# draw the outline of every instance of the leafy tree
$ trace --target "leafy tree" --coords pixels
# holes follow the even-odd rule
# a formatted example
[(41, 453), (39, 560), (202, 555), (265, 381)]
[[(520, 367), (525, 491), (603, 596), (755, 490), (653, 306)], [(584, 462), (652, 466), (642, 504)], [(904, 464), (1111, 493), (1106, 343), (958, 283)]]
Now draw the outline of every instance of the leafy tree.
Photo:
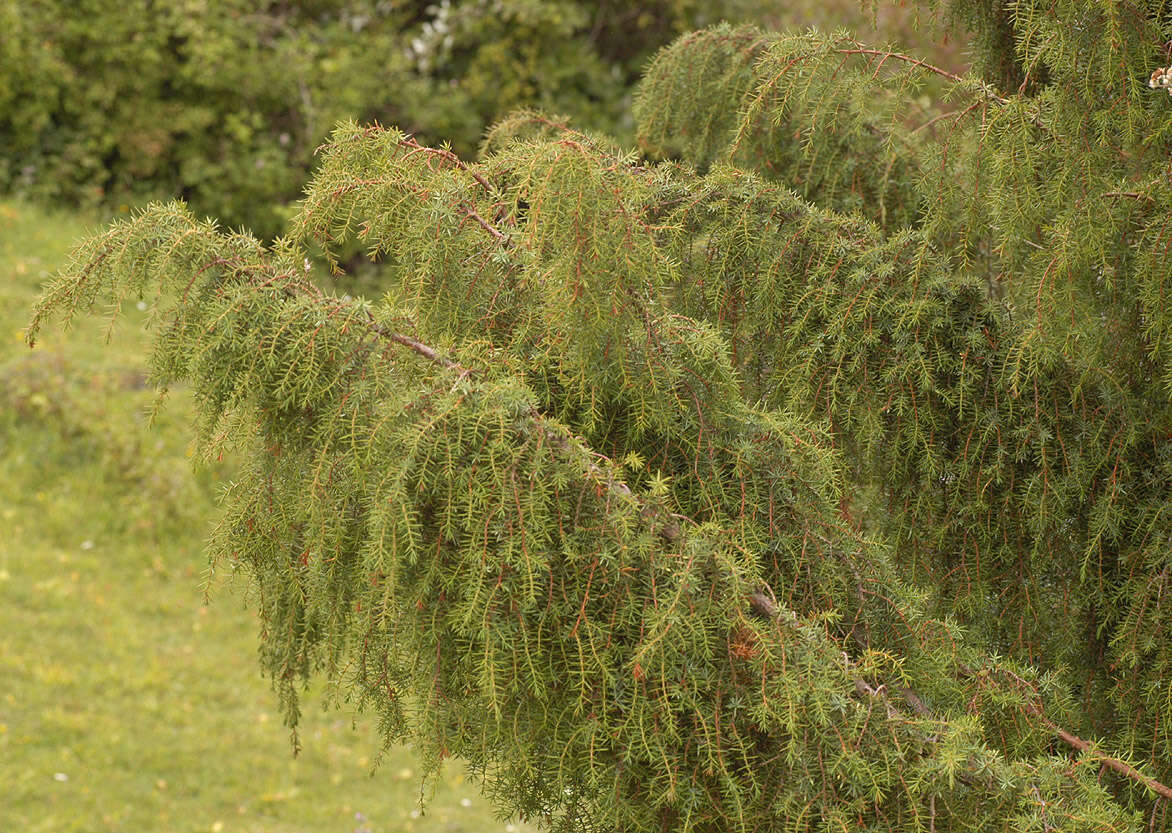
[[(146, 297), (158, 332), (150, 365), (157, 385), (191, 384), (200, 406), (196, 433), (205, 459), (232, 449), (243, 461), (211, 543), (213, 562), (250, 576), (262, 615), (261, 658), (295, 727), (299, 684), (315, 673), (378, 717), (385, 743), (411, 739), (433, 767), (449, 754), (466, 758), (500, 808), (563, 830), (836, 830), (1109, 831), (1166, 829), (1172, 795), (1170, 537), (1168, 241), (1169, 23), (1160, 5), (1018, 2), (946, 9), (990, 36), (976, 41), (989, 78), (955, 75), (898, 51), (862, 45), (843, 33), (780, 35), (721, 26), (683, 37), (652, 61), (635, 104), (643, 155), (539, 113), (520, 113), (496, 126), (477, 165), (388, 129), (347, 124), (336, 130), (287, 237), (270, 245), (196, 221), (181, 204), (158, 205), (88, 241), (39, 304), (29, 339), (48, 316)], [(306, 251), (358, 242), (385, 266), (387, 293), (374, 303), (322, 290), (309, 279)]]
[(640, 5), (598, 0), (449, 0), (432, 3), (379, 0), (316, 0), (294, 3), (283, 0), (0, 0), (0, 22), (6, 34), (0, 46), (0, 189), (109, 207), (180, 195), (199, 216), (210, 213), (231, 227), (246, 226), (267, 238), (280, 233), (311, 167), (313, 150), (340, 119), (382, 120), (465, 153), (474, 151), (488, 123), (523, 105), (555, 108), (600, 127), (630, 129), (625, 102), (649, 55), (682, 31), (727, 17), (742, 20), (759, 17), (762, 7), (742, 1), (658, 0)]

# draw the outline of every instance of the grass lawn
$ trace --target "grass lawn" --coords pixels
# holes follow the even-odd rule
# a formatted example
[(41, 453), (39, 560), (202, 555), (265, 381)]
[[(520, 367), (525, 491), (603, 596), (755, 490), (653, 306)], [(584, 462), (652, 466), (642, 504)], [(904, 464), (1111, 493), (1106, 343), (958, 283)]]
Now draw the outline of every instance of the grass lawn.
[(62, 262), (72, 244), (92, 228), (73, 216), (45, 212), (20, 203), (0, 203), (0, 831), (307, 831), (507, 831), (530, 828), (497, 819), (457, 764), (447, 768), (421, 814), (419, 768), (409, 750), (391, 749), (371, 776), (377, 745), (368, 719), (307, 706), (301, 729), (302, 753), (295, 759), (272, 694), (256, 663), (255, 620), (242, 586), (214, 585), (210, 606), (203, 605), (204, 539), (214, 516), (216, 472), (191, 473), (186, 428), (189, 406), (182, 391), (174, 392), (153, 428), (144, 415), (155, 395), (143, 385), (145, 339), (135, 309), (122, 318), (109, 344), (103, 344), (104, 321), (82, 320), (69, 332), (50, 326), (32, 352), (20, 339), (39, 286)]

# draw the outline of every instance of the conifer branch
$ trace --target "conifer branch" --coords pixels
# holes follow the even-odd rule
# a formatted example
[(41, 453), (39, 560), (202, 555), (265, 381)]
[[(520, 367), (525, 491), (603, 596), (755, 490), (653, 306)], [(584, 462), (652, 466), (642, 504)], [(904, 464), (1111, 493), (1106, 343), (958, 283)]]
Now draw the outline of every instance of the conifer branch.
[[(1172, 800), (1172, 788), (1144, 774), (1133, 766), (1100, 750), (1092, 743), (1060, 727), (1047, 717), (1036, 694), (1031, 694), (1023, 708), (1024, 713), (1031, 717), (1069, 746), (1100, 761), (1103, 765), (1131, 780), (1141, 784), (1163, 798)], [(998, 669), (1001, 673), (1010, 677), (1018, 689), (1034, 687), (1007, 669)], [(985, 674), (961, 663), (957, 669), (963, 677), (975, 678)]]
[(474, 220), (483, 228), (491, 234), (497, 241), (503, 245), (508, 245), (510, 241), (510, 237), (489, 223), (471, 206), (465, 205), (463, 209), (468, 216)]
[(1040, 709), (1035, 713), (1039, 722), (1072, 748), (1089, 755), (1107, 767), (1129, 779), (1139, 783), (1165, 799), (1172, 800), (1172, 789), (1155, 779), (1145, 775), (1133, 766), (1100, 750), (1093, 744), (1059, 727), (1042, 715)]
[(437, 148), (421, 145), (412, 137), (406, 137), (399, 142), (402, 146), (410, 148), (416, 152), (422, 152), (438, 156), (448, 161), (458, 168), (467, 172), (487, 193), (492, 193), (496, 190), (481, 174), (473, 169), (454, 153), (444, 148)]
[[(914, 67), (925, 69), (933, 73), (956, 83), (964, 83), (965, 79), (961, 76), (929, 63), (922, 59), (917, 59), (905, 54), (896, 52), (870, 48), (857, 41), (848, 41), (855, 45), (850, 48), (840, 48), (835, 50), (838, 54), (851, 55), (866, 55), (879, 57), (880, 61), (874, 70), (876, 75), (887, 60), (893, 59), (910, 64)], [(1008, 104), (1009, 100), (997, 95), (988, 89), (984, 90), (987, 97), (1003, 105)]]
[(367, 310), (368, 325), (371, 330), (383, 338), (408, 348), (432, 362), (459, 373), (464, 376), (475, 374), (477, 371), (463, 366), (440, 355), (437, 350), (410, 337), (387, 329), (376, 322)]

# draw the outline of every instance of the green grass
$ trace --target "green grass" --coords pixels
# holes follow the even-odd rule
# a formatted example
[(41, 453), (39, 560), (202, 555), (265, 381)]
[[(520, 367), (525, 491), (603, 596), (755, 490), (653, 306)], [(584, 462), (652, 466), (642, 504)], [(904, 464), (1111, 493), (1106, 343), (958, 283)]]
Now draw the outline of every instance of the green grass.
[(408, 750), (391, 750), (372, 777), (372, 758), (377, 748), (369, 720), (307, 705), (301, 729), (302, 753), (295, 759), (268, 685), (256, 669), (256, 621), (240, 587), (215, 586), (210, 606), (203, 605), (204, 539), (213, 521), (216, 472), (191, 473), (186, 425), (190, 409), (182, 391), (175, 392), (153, 428), (144, 416), (155, 395), (143, 387), (145, 338), (139, 312), (131, 310), (105, 345), (101, 320), (81, 320), (68, 332), (48, 327), (35, 351), (22, 344), (22, 330), (40, 285), (62, 263), (69, 248), (90, 229), (71, 215), (53, 214), (18, 203), (0, 202), (0, 786), (0, 831), (307, 831), (503, 831), (523, 828), (497, 819), (457, 764), (447, 768), (421, 816), (419, 767)]

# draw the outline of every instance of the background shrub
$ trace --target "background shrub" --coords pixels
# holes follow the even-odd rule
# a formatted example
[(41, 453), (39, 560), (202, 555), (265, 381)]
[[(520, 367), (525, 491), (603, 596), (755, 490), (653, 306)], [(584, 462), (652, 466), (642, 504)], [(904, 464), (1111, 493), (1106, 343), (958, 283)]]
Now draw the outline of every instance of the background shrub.
[(301, 187), (317, 146), (335, 123), (345, 118), (393, 123), (428, 140), (445, 139), (463, 154), (474, 150), (488, 122), (523, 104), (553, 108), (587, 124), (629, 136), (633, 126), (624, 115), (629, 89), (651, 53), (681, 31), (725, 17), (761, 16), (768, 7), (736, 0), (713, 3), (679, 0), (635, 4), (565, 0), (469, 0), (393, 3), (382, 0), (319, 0), (299, 3), (240, 0), (46, 0), (34, 3), (0, 0), (0, 23), (8, 36), (0, 44), (0, 189), (88, 205), (120, 206), (167, 194), (185, 198), (197, 214), (215, 214), (226, 226), (245, 226), (262, 235), (276, 235)]

